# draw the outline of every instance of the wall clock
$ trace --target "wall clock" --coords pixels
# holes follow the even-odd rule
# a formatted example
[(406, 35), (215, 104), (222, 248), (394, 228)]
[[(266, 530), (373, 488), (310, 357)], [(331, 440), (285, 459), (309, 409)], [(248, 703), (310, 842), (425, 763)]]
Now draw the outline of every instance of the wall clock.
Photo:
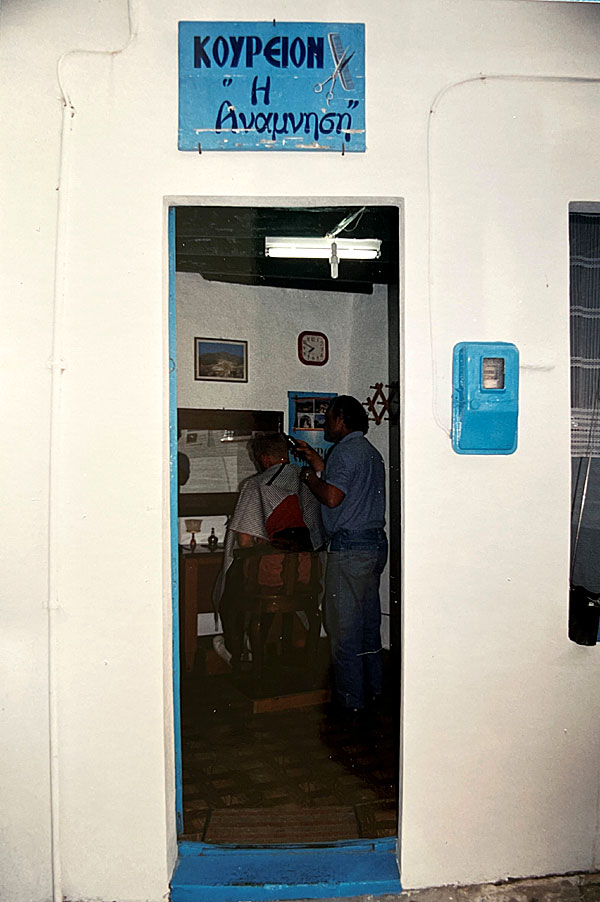
[(327, 363), (329, 358), (329, 342), (327, 337), (323, 332), (309, 331), (302, 331), (298, 337), (298, 355), (299, 359), (303, 364), (308, 365), (321, 366)]

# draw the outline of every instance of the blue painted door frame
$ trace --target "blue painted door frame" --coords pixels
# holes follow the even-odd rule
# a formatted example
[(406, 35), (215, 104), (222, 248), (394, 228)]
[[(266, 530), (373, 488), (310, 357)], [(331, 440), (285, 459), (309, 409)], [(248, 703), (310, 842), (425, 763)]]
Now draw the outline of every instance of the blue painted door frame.
[[(397, 894), (401, 893), (395, 837), (379, 840), (344, 841), (330, 844), (272, 845), (267, 847), (221, 846), (203, 843), (178, 842), (179, 856), (171, 883), (170, 902), (231, 902), (325, 898), (370, 894)], [(175, 742), (176, 820), (178, 837), (183, 834), (183, 807), (180, 684), (178, 508), (177, 448), (177, 353), (175, 265), (175, 206), (168, 209), (169, 339), (169, 416), (172, 621), (173, 690)]]
[(172, 633), (173, 683), (174, 718), (175, 742), (176, 817), (177, 833), (179, 837), (183, 832), (183, 806), (181, 738), (179, 619), (179, 567), (178, 532), (177, 413), (177, 346), (176, 323), (175, 266), (175, 207), (169, 207), (168, 213), (169, 281), (169, 303), (168, 318), (169, 340), (169, 437), (170, 459), (170, 528), (171, 550)]

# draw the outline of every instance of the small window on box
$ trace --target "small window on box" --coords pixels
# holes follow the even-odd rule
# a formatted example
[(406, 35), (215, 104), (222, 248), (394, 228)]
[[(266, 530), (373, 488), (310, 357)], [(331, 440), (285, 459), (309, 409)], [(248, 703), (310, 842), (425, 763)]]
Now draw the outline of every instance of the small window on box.
[(484, 357), (482, 363), (482, 387), (486, 390), (500, 390), (505, 388), (505, 361), (503, 357)]

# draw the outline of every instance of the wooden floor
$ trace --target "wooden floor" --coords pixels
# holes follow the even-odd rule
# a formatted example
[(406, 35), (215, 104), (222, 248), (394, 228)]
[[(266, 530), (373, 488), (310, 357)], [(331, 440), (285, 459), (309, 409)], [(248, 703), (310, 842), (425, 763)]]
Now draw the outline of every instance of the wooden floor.
[(253, 677), (250, 664), (235, 678), (221, 660), (216, 658), (208, 640), (200, 640), (194, 673), (185, 676), (182, 685), (182, 739), (184, 819), (184, 839), (201, 842), (255, 844), (321, 842), (392, 836), (397, 833), (397, 702), (388, 691), (380, 709), (353, 722), (339, 720), (325, 701), (328, 697), (328, 654), (325, 640), (320, 652), (320, 666), (308, 681), (303, 655), (273, 656), (259, 685)]

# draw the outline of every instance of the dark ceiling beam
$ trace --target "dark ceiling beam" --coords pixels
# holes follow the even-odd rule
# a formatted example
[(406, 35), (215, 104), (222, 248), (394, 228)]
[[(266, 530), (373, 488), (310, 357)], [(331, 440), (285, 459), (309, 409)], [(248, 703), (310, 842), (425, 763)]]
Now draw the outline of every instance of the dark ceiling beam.
[(178, 258), (187, 256), (200, 257), (204, 256), (243, 257), (264, 257), (264, 240), (259, 240), (255, 237), (227, 237), (219, 235), (217, 236), (203, 237), (199, 236), (192, 238), (178, 239), (176, 245), (176, 254)]
[[(295, 208), (255, 208), (183, 207), (177, 209), (177, 239), (229, 237), (248, 239), (258, 236), (262, 238), (267, 234), (310, 236), (322, 236), (335, 228), (348, 212), (355, 212), (360, 208), (322, 208), (310, 210)], [(344, 237), (376, 237), (384, 240), (392, 238), (395, 230), (393, 216), (390, 220), (390, 207), (369, 207), (357, 222), (340, 234)]]
[[(177, 231), (180, 236), (209, 233), (211, 225), (216, 225), (220, 230), (229, 231), (233, 234), (249, 234), (283, 228), (306, 229), (309, 234), (322, 234), (335, 228), (349, 213), (358, 211), (360, 207), (283, 208), (205, 207), (178, 207), (176, 211)], [(384, 208), (369, 207), (365, 212), (356, 228), (363, 226), (385, 221)]]
[[(292, 264), (295, 268), (302, 267), (306, 261), (300, 260), (285, 260), (285, 258), (269, 258), (264, 255), (264, 242), (217, 237), (215, 238), (200, 238), (178, 241), (176, 247), (176, 258), (177, 262), (189, 260), (201, 260), (213, 258), (230, 259), (243, 258), (254, 260), (263, 265), (267, 262), (274, 264), (277, 260)], [(384, 267), (395, 263), (389, 244), (383, 244), (380, 257), (375, 261), (343, 261), (355, 266), (364, 265), (376, 265)]]
[(329, 271), (304, 270), (301, 274), (286, 275), (279, 272), (271, 272), (256, 270), (249, 270), (237, 272), (233, 272), (227, 269), (215, 268), (206, 268), (202, 270), (185, 266), (177, 268), (177, 272), (194, 272), (209, 280), (234, 281), (238, 279), (246, 279), (263, 280), (267, 279), (278, 280), (284, 285), (291, 288), (295, 284), (310, 283), (321, 280), (324, 284), (329, 283), (347, 284), (351, 282), (358, 285), (373, 285), (373, 279), (362, 276), (356, 277), (351, 273), (341, 273), (337, 280), (331, 278)]
[(324, 292), (326, 291), (357, 294), (372, 295), (373, 291), (373, 284), (366, 282), (357, 282), (331, 279), (327, 280), (306, 278), (302, 283), (298, 278), (290, 279), (280, 279), (257, 275), (237, 275), (233, 276), (226, 274), (208, 273), (203, 275), (204, 280), (234, 284), (238, 284), (300, 290), (307, 289)]
[[(331, 280), (329, 261), (289, 261), (276, 259), (272, 260), (251, 260), (244, 258), (203, 258), (202, 260), (192, 259), (177, 259), (176, 270), (180, 272), (196, 272), (206, 277), (210, 274), (227, 277), (231, 279), (242, 276), (272, 278), (303, 282), (318, 279), (325, 281)], [(339, 280), (358, 283), (379, 283), (384, 284), (389, 281), (389, 268), (376, 263), (360, 264), (356, 262), (341, 260), (339, 266)], [(301, 269), (297, 266), (299, 262), (303, 264)]]

